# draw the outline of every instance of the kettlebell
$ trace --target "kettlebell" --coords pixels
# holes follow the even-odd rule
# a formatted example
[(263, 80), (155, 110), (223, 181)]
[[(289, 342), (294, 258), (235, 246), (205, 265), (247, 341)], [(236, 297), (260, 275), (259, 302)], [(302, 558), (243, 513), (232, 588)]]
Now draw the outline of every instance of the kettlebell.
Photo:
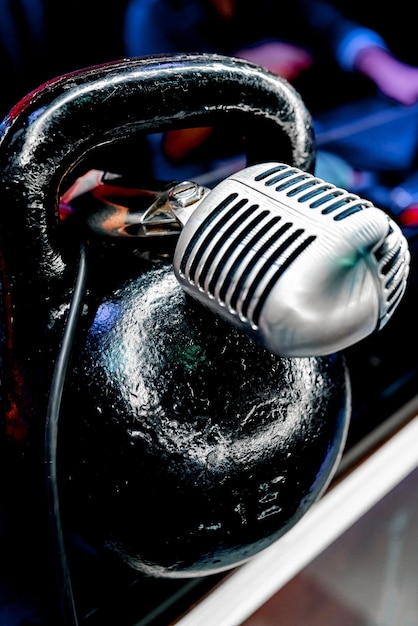
[(350, 414), (350, 383), (342, 354), (311, 358), (281, 358), (268, 352), (186, 295), (174, 276), (170, 246), (144, 255), (144, 240), (115, 241), (90, 235), (80, 219), (61, 220), (58, 199), (73, 174), (101, 153), (148, 134), (182, 127), (235, 125), (242, 133), (248, 165), (278, 159), (310, 172), (314, 166), (314, 140), (311, 119), (298, 93), (284, 80), (246, 61), (217, 55), (195, 54), (123, 60), (58, 77), (37, 89), (15, 106), (2, 124), (0, 150), (1, 189), (0, 243), (3, 298), (2, 453), (22, 494), (35, 501), (43, 501), (32, 485), (43, 483), (45, 422), (51, 400), (51, 385), (80, 269), (80, 249), (85, 249), (84, 264), (88, 268), (79, 317), (71, 339), (71, 354), (62, 392), (57, 451), (58, 482), (63, 530), (83, 535), (90, 544), (144, 574), (160, 577), (196, 577), (223, 571), (244, 562), (273, 543), (301, 518), (329, 484), (343, 450)]

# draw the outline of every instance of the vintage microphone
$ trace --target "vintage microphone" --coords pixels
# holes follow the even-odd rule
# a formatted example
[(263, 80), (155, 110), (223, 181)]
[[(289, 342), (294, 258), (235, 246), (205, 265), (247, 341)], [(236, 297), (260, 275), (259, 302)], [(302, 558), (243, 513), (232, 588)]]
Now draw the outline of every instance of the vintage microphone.
[(410, 258), (407, 242), (400, 229), (390, 217), (370, 202), (283, 162), (252, 165), (230, 176), (211, 190), (191, 182), (180, 183), (155, 196), (154, 203), (144, 211), (129, 211), (114, 204), (110, 220), (108, 203), (103, 204), (103, 213), (97, 209), (86, 218), (90, 227), (101, 235), (145, 237), (179, 235), (173, 259), (175, 275), (185, 291), (233, 325), (243, 331), (274, 354), (289, 357), (326, 355), (346, 348), (385, 326), (402, 298), (406, 288)]
[(185, 225), (176, 248), (174, 263), (176, 276), (185, 290), (227, 320), (257, 340), (273, 353), (285, 356), (308, 356), (329, 354), (352, 345), (386, 324), (404, 294), (409, 267), (409, 254), (406, 241), (397, 225), (383, 212), (364, 200), (296, 168), (278, 162), (253, 166), (231, 176), (216, 187), (202, 202)]

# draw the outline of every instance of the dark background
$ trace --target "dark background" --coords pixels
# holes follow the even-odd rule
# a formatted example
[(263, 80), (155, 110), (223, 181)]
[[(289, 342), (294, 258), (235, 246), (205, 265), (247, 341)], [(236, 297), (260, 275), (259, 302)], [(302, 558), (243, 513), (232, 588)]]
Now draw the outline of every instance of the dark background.
[[(2, 86), (0, 92), (0, 116), (4, 116), (13, 105), (30, 91), (46, 81), (61, 74), (91, 65), (125, 57), (123, 37), (123, 23), (127, 0), (104, 4), (96, 0), (73, 0), (69, 2), (60, 2), (45, 0), (33, 4), (43, 7), (42, 31), (37, 39), (29, 30), (22, 9), (22, 0), (11, 0), (2, 4), (4, 15), (0, 17), (4, 25), (0, 32), (0, 57), (2, 77)], [(406, 62), (418, 65), (418, 47), (416, 43), (416, 21), (410, 6), (403, 0), (394, 5), (387, 3), (336, 0), (335, 4), (344, 11), (346, 15), (376, 30), (384, 37), (394, 54)], [(373, 90), (372, 86), (365, 81), (347, 75), (338, 77), (332, 73), (333, 91), (342, 90), (342, 98), (353, 99)], [(15, 37), (19, 50), (20, 59), (18, 65), (14, 64), (6, 50), (5, 43), (6, 32), (8, 37)], [(334, 104), (329, 98), (330, 85), (323, 81), (324, 95), (328, 92), (328, 98), (323, 104)], [(329, 68), (324, 66), (318, 69), (331, 76)], [(13, 30), (6, 30), (7, 19), (13, 24)]]

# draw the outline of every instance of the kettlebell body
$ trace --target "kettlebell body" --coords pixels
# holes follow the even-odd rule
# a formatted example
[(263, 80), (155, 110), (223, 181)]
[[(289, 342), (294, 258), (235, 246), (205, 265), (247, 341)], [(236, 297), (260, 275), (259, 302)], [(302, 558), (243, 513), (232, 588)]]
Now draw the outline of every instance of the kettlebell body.
[[(62, 398), (58, 452), (59, 487), (64, 528), (85, 535), (93, 545), (110, 550), (136, 569), (155, 576), (198, 576), (236, 566), (269, 545), (290, 528), (319, 496), (329, 482), (344, 445), (350, 409), (349, 381), (341, 355), (308, 359), (276, 358), (188, 298), (175, 280), (169, 253), (145, 258), (142, 242), (91, 241), (88, 247), (89, 275), (83, 310), (73, 341), (72, 357)], [(15, 468), (22, 489), (43, 473), (45, 419), (51, 395), (51, 379), (63, 336), (77, 273), (79, 245), (87, 237), (81, 223), (59, 220), (59, 198), (64, 186), (84, 160), (133, 136), (193, 125), (240, 124), (250, 164), (278, 158), (310, 171), (315, 163), (311, 119), (297, 93), (283, 80), (247, 62), (214, 55), (183, 55), (118, 62), (61, 77), (35, 91), (13, 109), (3, 124), (0, 148), (0, 168), (2, 172), (0, 231), (4, 321), (2, 409), (4, 458)]]
[(134, 568), (155, 576), (200, 576), (226, 569), (244, 561), (275, 541), (303, 515), (326, 487), (339, 459), (346, 434), (349, 411), (348, 383), (342, 357), (285, 359), (273, 356), (198, 304), (188, 300), (176, 281), (170, 264), (164, 263), (144, 270), (138, 278), (123, 285), (116, 295), (100, 304), (80, 359), (71, 374), (68, 392), (63, 404), (61, 457), (64, 479), (62, 494), (66, 518), (77, 528), (80, 510), (90, 522), (90, 542), (97, 546), (97, 537)]

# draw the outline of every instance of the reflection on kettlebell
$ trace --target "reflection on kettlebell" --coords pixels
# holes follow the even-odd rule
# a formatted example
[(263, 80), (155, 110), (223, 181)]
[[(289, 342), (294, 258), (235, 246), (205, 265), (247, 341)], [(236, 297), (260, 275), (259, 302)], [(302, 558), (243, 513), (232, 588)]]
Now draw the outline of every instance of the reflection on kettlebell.
[[(343, 357), (339, 354), (310, 358), (281, 358), (266, 351), (186, 295), (175, 278), (171, 258), (142, 258), (144, 242), (95, 240), (87, 247), (88, 275), (79, 318), (72, 339), (72, 356), (62, 395), (57, 455), (60, 502), (64, 527), (85, 535), (93, 545), (106, 548), (136, 569), (155, 576), (199, 576), (234, 567), (268, 546), (296, 523), (329, 483), (343, 448), (350, 414), (350, 388)], [(0, 168), (2, 172), (0, 232), (5, 337), (3, 355), (3, 448), (24, 485), (43, 470), (43, 438), (51, 397), (51, 382), (69, 314), (83, 229), (68, 229), (59, 220), (58, 199), (63, 183), (87, 156), (94, 161), (95, 151), (143, 134), (181, 126), (235, 123), (242, 128), (249, 165), (278, 159), (310, 172), (314, 165), (312, 121), (299, 96), (285, 81), (245, 61), (214, 55), (181, 55), (119, 62), (59, 77), (26, 97), (3, 122), (0, 149)]]

